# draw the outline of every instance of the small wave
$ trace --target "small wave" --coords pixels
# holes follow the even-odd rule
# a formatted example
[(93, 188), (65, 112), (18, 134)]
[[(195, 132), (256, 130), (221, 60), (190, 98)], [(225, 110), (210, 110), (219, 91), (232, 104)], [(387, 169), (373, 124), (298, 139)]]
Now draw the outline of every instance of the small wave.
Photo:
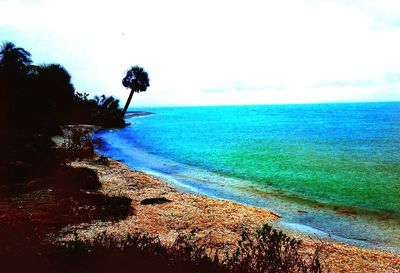
[(126, 113), (125, 116), (127, 118), (135, 117), (136, 118), (144, 117), (147, 116), (155, 114), (151, 112), (141, 111), (130, 111)]

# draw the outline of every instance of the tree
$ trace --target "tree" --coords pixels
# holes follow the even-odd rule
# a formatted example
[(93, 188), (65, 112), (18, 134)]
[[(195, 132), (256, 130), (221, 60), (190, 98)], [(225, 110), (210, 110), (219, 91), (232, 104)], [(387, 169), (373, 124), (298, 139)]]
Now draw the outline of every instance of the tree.
[(26, 97), (27, 89), (27, 73), (31, 63), (32, 63), (31, 54), (23, 48), (17, 47), (11, 42), (4, 42), (0, 47), (0, 126), (9, 126), (18, 124), (18, 122), (14, 122), (20, 117), (22, 117), (24, 108), (28, 100)]
[(62, 123), (71, 110), (75, 91), (71, 81), (71, 76), (67, 70), (62, 66), (58, 64), (43, 64), (45, 65), (31, 66), (28, 73), (30, 78), (30, 94), (27, 95), (31, 97), (30, 104), (35, 108), (33, 109), (39, 124), (43, 123), (52, 124), (58, 124)]
[(101, 95), (99, 98), (99, 96), (95, 96), (94, 99), (100, 110), (100, 111), (105, 112), (114, 112), (118, 110), (120, 111), (119, 108), (119, 100), (114, 98), (113, 96), (106, 97), (105, 95)]
[(0, 49), (1, 49), (0, 54), (0, 69), (14, 72), (16, 71), (20, 71), (24, 69), (32, 63), (31, 56), (31, 54), (23, 48), (17, 47), (11, 42), (4, 42)]
[(36, 68), (36, 73), (37, 79), (41, 85), (41, 89), (45, 89), (43, 95), (50, 97), (57, 105), (57, 106), (66, 105), (72, 102), (75, 90), (73, 85), (71, 82), (71, 76), (69, 72), (62, 66), (58, 64), (44, 64), (46, 65), (41, 65)]
[(137, 66), (132, 66), (127, 72), (125, 77), (123, 78), (122, 83), (124, 87), (132, 89), (131, 90), (131, 91), (125, 106), (122, 113), (123, 117), (125, 115), (131, 101), (133, 94), (133, 93), (137, 93), (141, 92), (146, 91), (148, 86), (150, 86), (148, 73), (141, 67)]

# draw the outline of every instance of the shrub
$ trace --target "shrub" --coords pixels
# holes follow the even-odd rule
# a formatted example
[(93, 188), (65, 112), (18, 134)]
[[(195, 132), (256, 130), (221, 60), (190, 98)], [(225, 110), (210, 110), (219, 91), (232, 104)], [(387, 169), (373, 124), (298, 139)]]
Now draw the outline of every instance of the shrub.
[(234, 254), (228, 255), (220, 261), (217, 256), (211, 257), (207, 254), (205, 246), (200, 246), (189, 236), (178, 236), (174, 243), (166, 246), (155, 236), (136, 234), (128, 234), (126, 239), (121, 241), (102, 233), (92, 243), (83, 243), (76, 235), (74, 241), (68, 243), (61, 249), (61, 268), (68, 266), (71, 271), (76, 272), (180, 272), (225, 272), (241, 273), (296, 272), (322, 272), (318, 254), (319, 247), (312, 258), (299, 253), (301, 242), (273, 229), (269, 225), (265, 225), (253, 234), (247, 232), (242, 234), (242, 239), (238, 242), (239, 246)]
[(64, 141), (62, 145), (64, 156), (63, 154), (64, 159), (81, 159), (93, 156), (94, 154), (94, 147), (91, 139), (92, 137), (92, 129), (88, 129), (80, 127), (70, 126), (72, 127), (65, 127), (64, 131)]
[(270, 226), (266, 224), (260, 229), (253, 234), (248, 232), (242, 232), (242, 239), (238, 242), (239, 246), (232, 256), (226, 258), (225, 262), (232, 272), (244, 272), (248, 273), (269, 272), (321, 272), (321, 265), (319, 259), (319, 248), (316, 249), (313, 257), (306, 257), (305, 254), (300, 254), (299, 249), (301, 241), (289, 237), (280, 231), (277, 231)]
[(120, 128), (125, 126), (125, 120), (124, 122), (122, 111), (119, 107), (119, 100), (111, 96), (108, 97), (104, 95), (100, 96), (101, 97), (96, 96), (92, 99), (89, 99), (89, 94), (76, 92), (75, 97), (74, 95), (72, 106), (64, 123), (73, 124), (91, 124), (101, 126), (105, 128)]
[(157, 237), (148, 235), (134, 234), (128, 234), (125, 240), (121, 241), (105, 234), (101, 234), (91, 243), (83, 243), (79, 237), (75, 236), (74, 240), (63, 245), (55, 250), (52, 258), (53, 264), (56, 268), (63, 268), (63, 272), (140, 272), (162, 272), (166, 273), (171, 272), (177, 273), (204, 272), (227, 273), (228, 271), (220, 264), (212, 262), (205, 252), (205, 248), (196, 246), (188, 237), (183, 236), (179, 236), (174, 243), (168, 246), (163, 245)]

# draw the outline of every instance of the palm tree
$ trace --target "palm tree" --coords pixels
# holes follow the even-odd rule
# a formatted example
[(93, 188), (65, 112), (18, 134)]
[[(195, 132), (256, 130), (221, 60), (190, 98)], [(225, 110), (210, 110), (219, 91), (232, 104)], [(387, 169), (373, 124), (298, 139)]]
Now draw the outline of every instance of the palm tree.
[(28, 108), (24, 107), (28, 105), (29, 100), (26, 95), (28, 89), (27, 72), (32, 62), (30, 53), (22, 48), (17, 47), (11, 42), (4, 42), (0, 47), (0, 124), (9, 124), (6, 126), (14, 126), (20, 124), (20, 120), (17, 119), (23, 116), (23, 110)]
[(104, 95), (100, 96), (101, 97), (96, 96), (95, 95), (94, 100), (99, 107), (102, 111), (109, 111), (109, 112), (118, 110), (119, 106), (119, 100), (115, 98), (112, 96), (107, 97)]
[(23, 48), (17, 47), (11, 42), (4, 42), (2, 46), (0, 48), (0, 68), (4, 70), (11, 71), (20, 71), (24, 69), (29, 66), (32, 62), (31, 58), (31, 54)]
[(62, 100), (72, 100), (74, 93), (74, 87), (71, 81), (71, 75), (63, 66), (59, 64), (54, 63), (52, 64), (46, 64), (38, 66), (36, 70), (36, 74), (48, 88), (50, 90), (56, 94), (52, 95), (58, 97), (61, 101), (65, 103), (66, 102)]
[(45, 75), (50, 79), (51, 79), (56, 82), (61, 83), (64, 85), (71, 85), (72, 87), (71, 80), (71, 76), (69, 72), (61, 65), (56, 63), (53, 63), (49, 64), (44, 64), (37, 67), (37, 72), (40, 74)]
[(141, 92), (146, 91), (148, 86), (150, 86), (148, 73), (141, 67), (137, 66), (132, 66), (127, 72), (125, 77), (123, 78), (122, 83), (124, 87), (132, 89), (131, 90), (131, 91), (127, 101), (123, 110), (122, 116), (125, 116), (127, 110), (131, 101), (134, 92), (138, 93)]
[(52, 63), (54, 64), (46, 64), (38, 66), (31, 66), (30, 72), (35, 81), (36, 85), (36, 92), (42, 96), (47, 98), (51, 104), (59, 110), (63, 111), (65, 107), (68, 107), (72, 102), (75, 90), (73, 85), (71, 82), (71, 76), (69, 72), (62, 66), (58, 64)]
[(30, 104), (35, 104), (35, 112), (40, 120), (41, 121), (54, 124), (55, 123), (62, 123), (71, 110), (73, 102), (75, 90), (73, 85), (71, 82), (71, 75), (62, 65), (52, 63), (54, 64), (45, 64), (37, 66), (29, 66), (28, 76), (29, 74), (29, 91), (27, 95), (30, 97)]

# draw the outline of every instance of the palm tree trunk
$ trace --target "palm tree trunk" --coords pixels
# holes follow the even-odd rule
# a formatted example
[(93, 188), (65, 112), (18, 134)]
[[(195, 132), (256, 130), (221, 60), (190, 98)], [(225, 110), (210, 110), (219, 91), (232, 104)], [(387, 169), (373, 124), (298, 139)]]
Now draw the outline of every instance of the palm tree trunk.
[(122, 117), (124, 117), (131, 101), (134, 91), (132, 89), (130, 93), (130, 94), (123, 110)]

